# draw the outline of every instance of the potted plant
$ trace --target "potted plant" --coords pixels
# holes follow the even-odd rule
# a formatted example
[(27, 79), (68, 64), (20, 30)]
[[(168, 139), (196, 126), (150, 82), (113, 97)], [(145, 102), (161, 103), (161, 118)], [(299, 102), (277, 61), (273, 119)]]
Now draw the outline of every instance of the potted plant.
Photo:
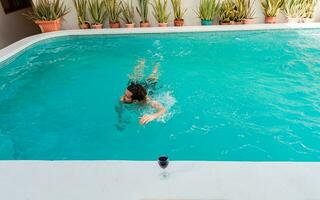
[(313, 17), (315, 8), (317, 1), (318, 0), (302, 0), (303, 17), (303, 21), (309, 23), (307, 22), (311, 22), (313, 21)]
[(239, 24), (243, 24), (243, 22), (245, 18), (245, 5), (243, 0), (238, 0), (234, 1), (232, 0), (226, 0), (221, 4), (220, 11), (220, 24), (222, 25)]
[(140, 27), (150, 27), (150, 24), (148, 20), (148, 16), (149, 8), (148, 9), (149, 4), (149, 0), (138, 0), (138, 7), (136, 7), (136, 9), (138, 13), (139, 14), (141, 19), (140, 23)]
[(87, 20), (87, 14), (86, 16), (87, 10), (87, 1), (85, 0), (73, 0), (74, 5), (76, 9), (78, 18), (78, 22), (80, 29), (89, 29), (90, 27), (90, 25), (88, 21)]
[(244, 21), (246, 17), (246, 4), (245, 0), (234, 0), (234, 14), (233, 23), (236, 24), (244, 24)]
[(255, 0), (251, 1), (252, 0), (243, 0), (244, 2), (244, 24), (252, 24), (254, 23), (254, 19), (255, 11), (254, 6)]
[(153, 14), (155, 18), (158, 22), (159, 27), (166, 27), (168, 26), (168, 22), (169, 16), (171, 14), (167, 14), (167, 0), (154, 0), (154, 3), (152, 4), (153, 10)]
[(222, 25), (226, 25), (233, 24), (234, 15), (235, 15), (233, 2), (228, 0), (221, 2), (219, 17), (219, 23)]
[(121, 5), (122, 13), (122, 17), (121, 17), (123, 21), (124, 21), (127, 28), (134, 28), (134, 6), (132, 4), (132, 0), (130, 4), (127, 2), (123, 2)]
[(183, 17), (187, 10), (188, 9), (183, 9), (181, 0), (171, 0), (172, 6), (173, 6), (174, 16), (174, 26), (182, 26), (184, 25), (184, 21)]
[(195, 11), (198, 16), (201, 20), (201, 25), (211, 25), (213, 24), (213, 20), (219, 8), (219, 6), (216, 0), (200, 0), (200, 4), (198, 10), (199, 11)]
[(286, 15), (288, 23), (297, 23), (301, 21), (299, 20), (303, 17), (302, 2), (295, 0), (286, 0), (283, 5), (283, 13)]
[(89, 11), (94, 22), (92, 23), (91, 27), (94, 29), (102, 29), (103, 27), (103, 23), (106, 17), (107, 13), (105, 9), (104, 4), (103, 2), (99, 2), (99, 0), (92, 0), (88, 2)]
[(25, 15), (30, 19), (34, 21), (40, 28), (43, 33), (48, 32), (57, 31), (61, 29), (61, 18), (67, 14), (69, 13), (69, 11), (65, 5), (59, 0), (39, 0), (34, 3), (32, 1), (32, 11), (30, 11), (24, 14)]
[(107, 10), (108, 15), (110, 28), (120, 28), (120, 20), (121, 10), (122, 12), (121, 6), (122, 2), (118, 2), (118, 0), (105, 0), (106, 12)]
[(284, 0), (263, 0), (261, 3), (262, 7), (264, 11), (265, 17), (265, 23), (271, 24), (276, 23), (276, 18), (283, 4)]

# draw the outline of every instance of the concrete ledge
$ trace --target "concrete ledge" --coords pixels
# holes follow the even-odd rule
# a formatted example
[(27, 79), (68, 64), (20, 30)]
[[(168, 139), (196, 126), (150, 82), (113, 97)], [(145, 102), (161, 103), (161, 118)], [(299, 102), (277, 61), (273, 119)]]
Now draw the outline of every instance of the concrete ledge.
[[(292, 200), (311, 199), (320, 199), (320, 163), (291, 163), (271, 162), (267, 163), (259, 162), (171, 162), (168, 168), (169, 177), (164, 180), (161, 176), (161, 171), (156, 162), (102, 161), (0, 161), (0, 199), (7, 200), (58, 200), (98, 200), (105, 199), (109, 200), (164, 199), (176, 200), (180, 199), (197, 200), (222, 199), (253, 200), (288, 199)], [(280, 24), (272, 25), (260, 24), (256, 25), (214, 26), (208, 27), (184, 27), (120, 29), (86, 30), (71, 30), (37, 35), (26, 38), (0, 50), (0, 62), (4, 61), (14, 55), (33, 44), (44, 39), (70, 35), (119, 34), (166, 33), (189, 32), (223, 31), (258, 30), (281, 29), (295, 29), (320, 28), (320, 24)]]
[(72, 35), (88, 35), (127, 34), (168, 33), (198, 32), (224, 31), (244, 31), (265, 30), (288, 29), (309, 29), (320, 28), (320, 23), (300, 23), (298, 24), (261, 24), (239, 25), (227, 25), (223, 26), (219, 25), (209, 26), (195, 26), (173, 27), (159, 28), (159, 27), (127, 29), (123, 28), (119, 29), (106, 29), (96, 30), (92, 29), (86, 30), (68, 30), (48, 33), (35, 35), (21, 40), (5, 48), (0, 50), (0, 63), (11, 57), (33, 44), (42, 40), (57, 37)]
[(285, 200), (320, 199), (320, 163), (280, 163), (234, 162), (171, 162), (168, 168), (169, 176), (163, 180), (161, 174), (162, 170), (158, 167), (156, 162), (103, 161), (60, 161), (56, 162), (38, 161), (1, 161), (0, 166), (0, 199), (7, 200), (20, 200), (24, 199), (37, 200), (95, 200), (108, 199), (113, 200), (163, 199), (180, 200), (184, 199), (211, 200), (221, 199), (252, 200), (266, 200), (277, 199)]

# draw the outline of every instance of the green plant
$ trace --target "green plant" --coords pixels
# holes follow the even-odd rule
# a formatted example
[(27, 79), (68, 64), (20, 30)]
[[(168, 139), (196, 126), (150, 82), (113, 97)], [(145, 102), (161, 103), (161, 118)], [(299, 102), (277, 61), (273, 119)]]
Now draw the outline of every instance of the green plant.
[(246, 14), (245, 3), (247, 3), (243, 0), (226, 0), (222, 2), (220, 9), (220, 21), (223, 22), (240, 22), (246, 18)]
[(253, 19), (254, 17), (255, 11), (254, 6), (255, 0), (245, 0), (243, 1), (244, 5), (244, 18), (247, 19)]
[(246, 1), (244, 0), (236, 0), (234, 1), (234, 5), (235, 15), (234, 22), (239, 22), (244, 20), (245, 18), (246, 20)]
[(141, 18), (141, 22), (148, 22), (148, 17), (149, 7), (148, 9), (149, 4), (149, 0), (138, 0), (138, 7), (136, 7), (136, 9), (138, 13)]
[(219, 17), (221, 22), (229, 22), (233, 21), (235, 16), (234, 5), (232, 1), (230, 0), (226, 0), (221, 3)]
[(118, 0), (107, 0), (103, 1), (105, 2), (106, 11), (107, 11), (109, 19), (109, 22), (114, 23), (119, 23), (119, 20), (122, 10), (121, 8), (122, 2), (118, 2)]
[(87, 1), (85, 0), (73, 0), (74, 5), (76, 9), (78, 17), (78, 22), (79, 24), (83, 24), (88, 23), (87, 18)]
[(317, 3), (317, 0), (301, 0), (302, 2), (303, 17), (306, 18), (313, 18), (314, 12), (315, 7)]
[(276, 17), (278, 14), (284, 2), (284, 0), (262, 0), (261, 4), (264, 11), (265, 16), (268, 17)]
[(122, 15), (121, 19), (127, 24), (133, 24), (134, 22), (134, 5), (133, 7), (132, 2), (131, 0), (130, 4), (127, 2), (123, 2), (121, 5)]
[(302, 4), (304, 0), (285, 0), (284, 4), (283, 5), (283, 12), (287, 17), (292, 18), (298, 18), (303, 17), (303, 6)]
[(59, 0), (39, 0), (34, 3), (32, 1), (32, 11), (30, 11), (24, 14), (26, 16), (30, 19), (36, 21), (36, 20), (45, 21), (51, 21), (56, 20), (64, 16), (69, 13), (69, 8), (68, 10), (64, 3)]
[(187, 9), (183, 9), (181, 0), (171, 0), (172, 6), (173, 6), (174, 16), (175, 20), (179, 20), (183, 19), (184, 14), (186, 13)]
[(219, 6), (216, 0), (200, 0), (200, 4), (198, 9), (199, 10), (195, 11), (198, 16), (201, 20), (213, 20), (219, 9)]
[(99, 0), (92, 0), (88, 2), (89, 11), (94, 22), (94, 24), (103, 24), (104, 21), (107, 15), (107, 11), (106, 11), (104, 6), (104, 2), (100, 2), (99, 4)]
[(152, 4), (153, 10), (153, 14), (155, 18), (156, 18), (159, 23), (167, 23), (169, 18), (170, 14), (167, 14), (167, 0), (154, 0), (154, 3)]

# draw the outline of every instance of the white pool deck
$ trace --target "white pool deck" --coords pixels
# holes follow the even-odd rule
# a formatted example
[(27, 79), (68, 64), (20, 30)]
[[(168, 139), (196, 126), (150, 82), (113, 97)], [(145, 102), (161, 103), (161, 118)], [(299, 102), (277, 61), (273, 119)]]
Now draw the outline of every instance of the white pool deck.
[(0, 165), (0, 200), (125, 200), (225, 200), (308, 200), (315, 200), (320, 199), (320, 163), (298, 163), (224, 162), (170, 162), (168, 169), (169, 176), (164, 180), (161, 175), (162, 171), (155, 162), (102, 161), (50, 161), (2, 161)]
[[(279, 200), (320, 200), (320, 162), (305, 163), (301, 162), (190, 162), (171, 162), (168, 168), (169, 176), (164, 179), (161, 175), (161, 171), (156, 162), (130, 161), (0, 161), (0, 200), (127, 200)], [(252, 25), (219, 26), (203, 27), (180, 27), (133, 29), (71, 30), (37, 35), (26, 38), (0, 50), (0, 62), (4, 61), (34, 43), (44, 39), (68, 35), (107, 34), (152, 33), (177, 32), (226, 31), (282, 29), (320, 28), (320, 23), (310, 24), (282, 24), (268, 25), (264, 24)]]

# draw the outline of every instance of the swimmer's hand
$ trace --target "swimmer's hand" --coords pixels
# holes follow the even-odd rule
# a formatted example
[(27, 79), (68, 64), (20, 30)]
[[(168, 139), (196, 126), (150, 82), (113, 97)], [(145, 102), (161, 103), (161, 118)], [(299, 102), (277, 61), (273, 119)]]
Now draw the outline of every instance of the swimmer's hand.
[(150, 115), (143, 115), (140, 119), (140, 124), (143, 125), (147, 124), (152, 121), (156, 119), (157, 118), (158, 118), (157, 114), (152, 114)]
[(149, 114), (143, 115), (140, 119), (140, 124), (143, 125), (147, 124), (152, 121), (163, 116), (166, 111), (166, 110), (159, 102), (155, 101), (148, 100), (148, 102), (153, 108), (157, 110), (157, 112), (153, 114)]

